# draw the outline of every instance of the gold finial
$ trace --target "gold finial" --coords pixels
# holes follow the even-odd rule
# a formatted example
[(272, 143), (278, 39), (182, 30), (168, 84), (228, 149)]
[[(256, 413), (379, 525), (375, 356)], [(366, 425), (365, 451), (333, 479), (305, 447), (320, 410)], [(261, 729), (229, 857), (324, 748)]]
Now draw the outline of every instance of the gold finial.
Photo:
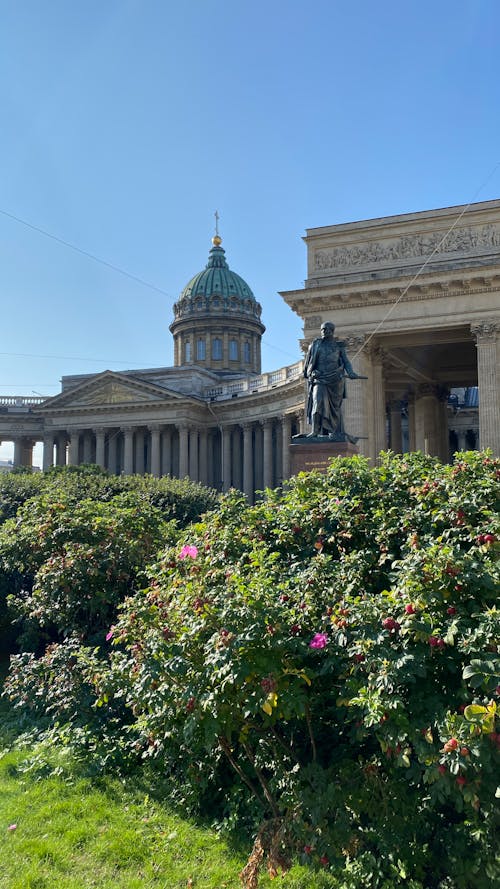
[(222, 243), (222, 239), (219, 235), (218, 227), (219, 217), (220, 219), (217, 209), (214, 214), (215, 218), (215, 235), (212, 239), (213, 246), (218, 246)]

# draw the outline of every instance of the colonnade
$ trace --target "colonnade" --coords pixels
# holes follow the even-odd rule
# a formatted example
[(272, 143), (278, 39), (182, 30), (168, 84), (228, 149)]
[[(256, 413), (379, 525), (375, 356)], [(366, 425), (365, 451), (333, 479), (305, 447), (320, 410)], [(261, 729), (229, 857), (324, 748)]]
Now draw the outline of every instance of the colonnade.
[[(383, 336), (378, 344), (365, 343), (365, 336), (351, 336), (346, 338), (348, 353), (356, 371), (368, 377), (367, 381), (348, 381), (348, 397), (345, 403), (344, 416), (346, 431), (360, 437), (360, 451), (375, 461), (380, 451), (389, 448), (397, 453), (403, 450), (420, 451), (447, 461), (450, 453), (448, 404), (449, 388), (436, 381), (416, 385), (408, 378), (408, 388), (398, 399), (390, 392), (385, 376), (386, 357), (383, 346)], [(479, 437), (476, 447), (491, 448), (494, 454), (500, 455), (500, 322), (493, 320), (471, 325), (471, 334), (475, 338), (477, 351), (477, 380), (479, 392)], [(467, 446), (463, 436), (460, 445)]]
[[(303, 414), (295, 412), (257, 420), (206, 426), (184, 423), (159, 423), (143, 425), (138, 424), (114, 427), (72, 428), (43, 434), (43, 471), (49, 470), (54, 465), (95, 464), (115, 474), (150, 474), (156, 477), (167, 475), (182, 478), (188, 476), (194, 481), (226, 491), (231, 487), (243, 490), (251, 500), (255, 491), (277, 486), (290, 475), (289, 446), (292, 435), (303, 429)], [(14, 466), (32, 465), (32, 451), (36, 441), (25, 436), (15, 438)]]

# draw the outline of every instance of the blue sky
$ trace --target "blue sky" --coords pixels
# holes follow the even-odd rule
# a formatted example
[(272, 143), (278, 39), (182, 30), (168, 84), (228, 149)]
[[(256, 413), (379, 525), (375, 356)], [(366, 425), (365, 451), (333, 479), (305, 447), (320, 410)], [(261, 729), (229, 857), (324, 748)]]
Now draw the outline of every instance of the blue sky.
[[(0, 394), (56, 394), (62, 374), (172, 364), (171, 307), (185, 283), (206, 264), (216, 207), (221, 215), (220, 229), (230, 266), (247, 280), (264, 309), (263, 370), (269, 370), (299, 359), (300, 321), (279, 298), (278, 291), (300, 287), (306, 275), (305, 228), (500, 197), (500, 7), (496, 0), (413, 2), (258, 0), (254, 2), (193, 0), (184, 4), (167, 0), (85, 0), (84, 4), (62, 0), (0, 0), (0, 92), (1, 110), (0, 169)], [(6, 216), (11, 214), (156, 286), (152, 290)]]

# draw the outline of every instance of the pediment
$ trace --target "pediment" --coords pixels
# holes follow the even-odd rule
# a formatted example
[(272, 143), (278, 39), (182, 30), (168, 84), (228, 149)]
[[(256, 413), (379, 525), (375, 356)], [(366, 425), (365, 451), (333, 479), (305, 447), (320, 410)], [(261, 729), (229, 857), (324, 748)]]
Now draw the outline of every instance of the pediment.
[(128, 406), (164, 403), (173, 400), (177, 401), (181, 397), (179, 393), (141, 379), (109, 371), (105, 371), (62, 393), (47, 401), (41, 408), (52, 412), (55, 408), (76, 409), (98, 407)]

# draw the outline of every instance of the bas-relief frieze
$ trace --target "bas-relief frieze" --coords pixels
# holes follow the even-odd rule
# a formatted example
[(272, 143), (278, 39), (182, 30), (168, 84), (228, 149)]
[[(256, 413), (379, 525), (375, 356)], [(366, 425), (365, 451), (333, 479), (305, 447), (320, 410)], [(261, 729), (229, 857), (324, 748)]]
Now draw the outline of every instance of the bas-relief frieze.
[(135, 389), (130, 389), (124, 386), (112, 384), (93, 393), (91, 393), (73, 402), (74, 406), (86, 406), (106, 404), (114, 404), (135, 402), (154, 401), (150, 396), (141, 394)]
[(471, 227), (456, 229), (444, 237), (441, 231), (371, 242), (357, 245), (317, 250), (314, 256), (314, 267), (318, 270), (345, 268), (372, 263), (388, 262), (399, 259), (416, 258), (424, 258), (437, 249), (439, 255), (454, 253), (473, 253), (477, 251), (496, 250), (500, 247), (500, 225), (487, 224), (480, 227)]

